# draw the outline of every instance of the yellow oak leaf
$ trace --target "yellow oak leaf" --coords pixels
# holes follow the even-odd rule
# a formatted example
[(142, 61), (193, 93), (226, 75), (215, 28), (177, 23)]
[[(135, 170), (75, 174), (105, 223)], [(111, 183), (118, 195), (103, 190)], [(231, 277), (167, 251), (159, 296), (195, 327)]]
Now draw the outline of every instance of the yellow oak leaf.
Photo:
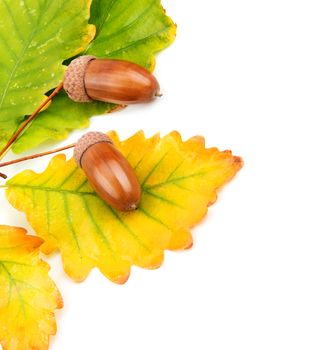
[(105, 276), (117, 283), (123, 283), (128, 279), (132, 265), (151, 269), (159, 267), (163, 262), (164, 250), (186, 249), (192, 246), (193, 241), (190, 231), (207, 213), (208, 205), (215, 202), (217, 189), (233, 177), (242, 166), (242, 160), (232, 155), (230, 151), (221, 152), (215, 148), (206, 149), (204, 139), (196, 136), (183, 143), (179, 132), (173, 132), (162, 138), (158, 135), (147, 139), (141, 131), (122, 143), (115, 132), (108, 133), (115, 145), (129, 161), (134, 168), (142, 187), (142, 200), (139, 209), (134, 212), (126, 213), (119, 212), (109, 206), (99, 198), (88, 183), (82, 170), (77, 168), (73, 159), (66, 161), (65, 155), (58, 155), (52, 159), (47, 169), (42, 174), (37, 174), (32, 171), (24, 171), (7, 182), (7, 198), (15, 208), (26, 213), (28, 220), (38, 235), (45, 240), (42, 250), (47, 254), (60, 249), (65, 270), (72, 279), (79, 281), (84, 280), (93, 267), (98, 267)]
[(0, 340), (3, 350), (48, 350), (49, 336), (56, 334), (56, 326), (54, 310), (62, 307), (62, 299), (60, 293), (52, 280), (48, 277), (49, 265), (39, 258), (39, 248), (44, 241), (40, 238), (27, 235), (25, 230), (20, 228), (4, 226), (0, 226)]

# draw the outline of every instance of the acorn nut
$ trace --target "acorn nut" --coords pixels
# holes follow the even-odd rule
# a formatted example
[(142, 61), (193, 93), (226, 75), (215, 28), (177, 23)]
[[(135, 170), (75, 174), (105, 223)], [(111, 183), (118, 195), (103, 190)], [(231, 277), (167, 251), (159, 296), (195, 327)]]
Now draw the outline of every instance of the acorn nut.
[(98, 195), (106, 202), (113, 207), (121, 211), (131, 211), (137, 209), (141, 198), (141, 188), (133, 169), (129, 163), (119, 151), (114, 146), (110, 138), (103, 133), (99, 132), (89, 132), (82, 137), (77, 143), (74, 150), (74, 157), (79, 167), (83, 169), (89, 182)]
[(161, 96), (159, 83), (153, 75), (141, 66), (127, 61), (108, 59), (99, 59), (92, 56), (80, 56), (72, 61), (69, 65), (66, 72), (64, 80), (64, 88), (71, 99), (77, 102), (88, 102), (95, 100), (119, 104), (131, 104), (148, 102), (152, 100), (157, 96)]

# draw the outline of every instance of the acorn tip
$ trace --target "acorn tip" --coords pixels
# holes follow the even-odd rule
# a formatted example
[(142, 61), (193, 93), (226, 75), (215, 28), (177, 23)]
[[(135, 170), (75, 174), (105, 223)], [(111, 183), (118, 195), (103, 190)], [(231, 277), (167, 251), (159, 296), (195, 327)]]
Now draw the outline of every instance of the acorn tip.
[(138, 209), (138, 204), (136, 203), (132, 203), (128, 205), (127, 210), (128, 211), (133, 211)]

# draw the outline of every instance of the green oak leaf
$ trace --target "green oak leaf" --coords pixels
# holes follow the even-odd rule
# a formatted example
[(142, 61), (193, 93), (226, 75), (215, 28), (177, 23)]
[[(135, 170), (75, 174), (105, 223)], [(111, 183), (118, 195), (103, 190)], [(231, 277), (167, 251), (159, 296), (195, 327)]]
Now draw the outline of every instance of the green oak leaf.
[(61, 82), (66, 68), (62, 63), (67, 59), (83, 51), (94, 36), (95, 27), (88, 24), (91, 0), (71, 0), (67, 1), (61, 0), (0, 0), (0, 121), (0, 148), (4, 145), (12, 135), (26, 115), (31, 114), (42, 101), (45, 93), (54, 88)]
[[(97, 35), (84, 52), (99, 57), (107, 57), (127, 60), (137, 63), (152, 71), (155, 64), (155, 54), (170, 45), (175, 37), (176, 27), (172, 20), (166, 15), (159, 0), (93, 0), (90, 22), (96, 25)], [(47, 110), (40, 114), (28, 129), (16, 142), (13, 147), (14, 152), (20, 153), (39, 145), (48, 140), (61, 140), (67, 137), (69, 131), (88, 126), (89, 118), (95, 115), (111, 111), (115, 106), (111, 104), (82, 103), (74, 104), (64, 93), (60, 93), (59, 101), (53, 103)]]
[(91, 22), (95, 24), (97, 29), (97, 33), (96, 37), (89, 45), (85, 52), (99, 57), (105, 57), (128, 60), (136, 63), (152, 71), (155, 63), (154, 55), (169, 45), (174, 40), (176, 32), (176, 27), (172, 20), (166, 15), (164, 10), (161, 5), (159, 0), (94, 0), (92, 4), (92, 11)]
[[(31, 148), (36, 147), (47, 140), (54, 140), (58, 141), (67, 138), (70, 132), (74, 129), (81, 128), (85, 128), (89, 126), (88, 111), (83, 108), (83, 104), (70, 101), (64, 91), (63, 91), (55, 97), (50, 108), (46, 112), (41, 113), (41, 117), (37, 118), (33, 121), (32, 125), (14, 145), (15, 152), (20, 153)], [(103, 113), (108, 109), (105, 103), (99, 102), (94, 102), (90, 104), (90, 110), (93, 115), (99, 115)], [(63, 114), (55, 113), (58, 111), (63, 111)]]

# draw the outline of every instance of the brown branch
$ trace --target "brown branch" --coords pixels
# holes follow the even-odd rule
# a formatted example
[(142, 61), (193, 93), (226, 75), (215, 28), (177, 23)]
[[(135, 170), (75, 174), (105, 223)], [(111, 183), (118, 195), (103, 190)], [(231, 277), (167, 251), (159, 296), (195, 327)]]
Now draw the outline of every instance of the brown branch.
[(63, 87), (63, 82), (58, 85), (58, 86), (46, 99), (37, 109), (19, 128), (14, 134), (5, 146), (0, 152), (0, 159), (2, 159), (10, 148), (20, 135), (25, 129), (36, 117), (43, 108), (61, 91)]
[[(53, 150), (36, 154), (24, 157), (10, 161), (2, 163), (0, 163), (0, 168), (4, 167), (18, 163), (25, 161), (34, 159), (48, 155), (56, 153), (75, 147), (75, 144), (71, 144), (71, 145), (66, 146)], [(8, 177), (4, 174), (0, 173), (0, 176), (6, 179)]]

